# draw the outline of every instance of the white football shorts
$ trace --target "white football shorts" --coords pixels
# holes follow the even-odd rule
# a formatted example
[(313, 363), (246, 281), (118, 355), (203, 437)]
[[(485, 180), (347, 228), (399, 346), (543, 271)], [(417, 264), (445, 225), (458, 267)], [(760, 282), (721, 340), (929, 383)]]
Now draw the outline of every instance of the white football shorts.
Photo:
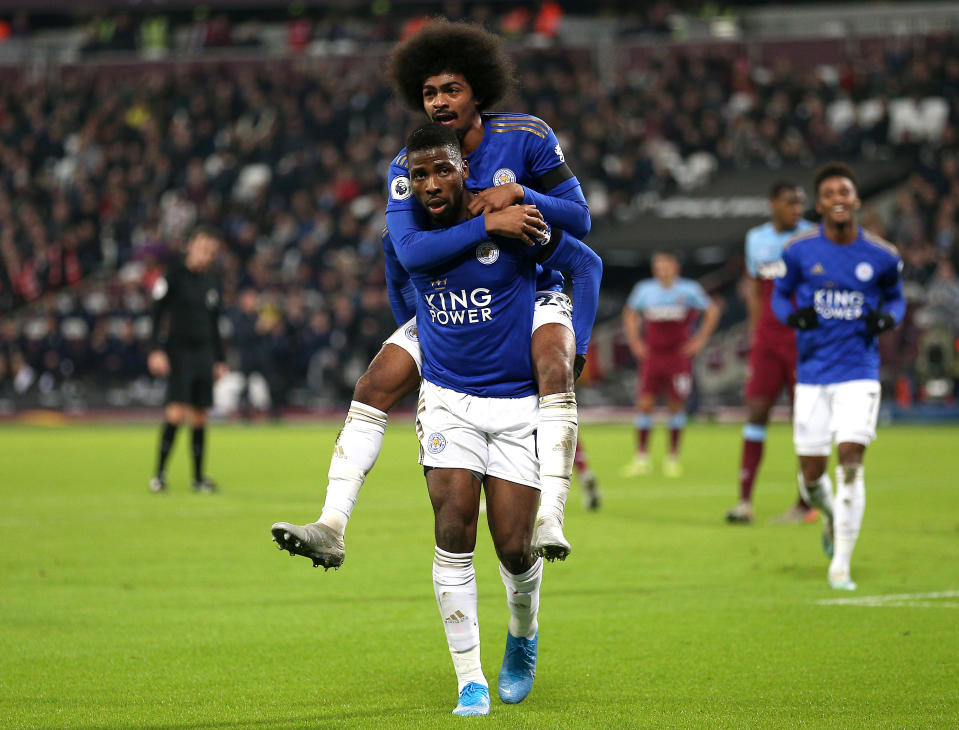
[[(569, 297), (562, 292), (540, 291), (536, 293), (532, 328), (531, 333), (543, 325), (555, 323), (564, 325), (575, 335), (572, 322), (572, 303)], [(415, 361), (418, 371), (422, 373), (422, 357), (416, 324), (416, 318), (413, 317), (397, 329), (384, 343), (396, 345), (406, 351)]]
[(420, 445), (419, 463), (427, 467), (468, 469), (481, 476), (486, 475), (539, 489), (539, 464), (536, 453), (535, 433), (538, 420), (538, 395), (516, 398), (485, 398), (456, 392), (424, 380), (421, 385), (415, 426)]
[(794, 441), (796, 453), (801, 456), (829, 456), (833, 443), (857, 443), (867, 446), (875, 439), (881, 393), (880, 383), (875, 380), (855, 380), (825, 385), (796, 384), (793, 409)]
[(384, 343), (396, 345), (406, 351), (415, 361), (418, 372), (422, 373), (422, 355), (418, 335), (415, 316), (396, 330)]

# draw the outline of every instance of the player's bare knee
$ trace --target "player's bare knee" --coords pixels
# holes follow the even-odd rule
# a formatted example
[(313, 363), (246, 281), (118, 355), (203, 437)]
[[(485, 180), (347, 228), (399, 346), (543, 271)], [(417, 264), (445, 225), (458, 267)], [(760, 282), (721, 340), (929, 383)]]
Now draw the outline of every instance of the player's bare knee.
[(574, 374), (572, 363), (566, 360), (562, 355), (538, 364), (534, 368), (539, 394), (546, 395), (571, 392), (574, 387)]
[(437, 546), (446, 551), (456, 553), (462, 553), (471, 552), (474, 548), (475, 539), (471, 541), (469, 532), (461, 522), (445, 522), (436, 526), (436, 538)]
[(391, 353), (391, 349), (384, 347), (357, 382), (354, 390), (353, 399), (387, 413), (399, 400), (416, 389), (419, 382), (419, 376), (414, 360), (399, 349), (399, 354), (395, 355)]
[(532, 560), (527, 544), (518, 541), (514, 543), (504, 546), (497, 550), (497, 554), (500, 561), (507, 571), (514, 575), (518, 575), (527, 571), (532, 565)]
[(854, 470), (862, 463), (865, 450), (865, 446), (861, 444), (849, 442), (844, 442), (837, 445), (837, 455), (840, 466), (845, 469), (850, 468)]
[(771, 408), (771, 402), (764, 400), (752, 400), (747, 403), (747, 421), (752, 424), (764, 426), (768, 424)]
[(171, 403), (166, 406), (164, 413), (167, 422), (175, 426), (179, 426), (183, 421), (185, 417), (186, 411), (185, 407), (179, 404), (175, 404)]
[(818, 481), (825, 472), (826, 464), (826, 458), (822, 457), (801, 457), (800, 462), (800, 471), (805, 482), (810, 484)]
[(190, 423), (193, 428), (199, 428), (204, 426), (206, 422), (206, 413), (205, 409), (191, 409), (190, 414)]

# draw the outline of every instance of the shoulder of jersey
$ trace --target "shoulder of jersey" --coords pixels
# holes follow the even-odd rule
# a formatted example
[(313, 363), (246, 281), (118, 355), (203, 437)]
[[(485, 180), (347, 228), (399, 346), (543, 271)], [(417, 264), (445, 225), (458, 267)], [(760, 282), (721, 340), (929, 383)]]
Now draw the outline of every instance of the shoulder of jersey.
[(771, 222), (768, 221), (748, 229), (746, 236), (748, 238), (764, 235), (772, 226)]
[(873, 232), (863, 229), (862, 234), (863, 240), (870, 244), (879, 248), (888, 254), (896, 258), (900, 257), (897, 247)]
[(381, 239), (386, 239), (389, 235), (389, 231), (387, 226), (383, 226), (383, 227), (380, 233)]
[(521, 133), (532, 134), (542, 139), (546, 139), (551, 132), (550, 127), (542, 120), (532, 115), (517, 113), (492, 113), (488, 115), (490, 131), (494, 133)]
[(408, 168), (407, 152), (405, 146), (396, 157), (391, 161), (391, 166), (395, 165), (406, 169)]
[(819, 226), (817, 225), (812, 226), (812, 227), (805, 229), (793, 236), (783, 244), (783, 251), (798, 243), (816, 238), (819, 236)]

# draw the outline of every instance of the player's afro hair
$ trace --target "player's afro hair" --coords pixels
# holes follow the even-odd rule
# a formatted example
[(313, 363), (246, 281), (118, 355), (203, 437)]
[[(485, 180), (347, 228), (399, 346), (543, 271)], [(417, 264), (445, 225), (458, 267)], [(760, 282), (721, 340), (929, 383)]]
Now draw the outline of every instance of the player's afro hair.
[(858, 190), (858, 182), (852, 170), (847, 164), (836, 161), (826, 163), (817, 170), (814, 180), (814, 191), (818, 197), (820, 184), (826, 179), (834, 177), (844, 177), (849, 179)]
[(428, 77), (443, 73), (457, 73), (465, 77), (472, 89), (480, 111), (490, 108), (505, 96), (514, 83), (514, 66), (499, 38), (477, 25), (440, 19), (431, 22), (416, 34), (397, 45), (390, 57), (388, 70), (396, 93), (410, 109), (420, 112), (423, 108), (423, 83)]
[(445, 125), (434, 122), (428, 122), (414, 129), (407, 138), (406, 149), (408, 155), (417, 151), (448, 147), (453, 149), (457, 154), (461, 156), (461, 145), (458, 137), (453, 129)]

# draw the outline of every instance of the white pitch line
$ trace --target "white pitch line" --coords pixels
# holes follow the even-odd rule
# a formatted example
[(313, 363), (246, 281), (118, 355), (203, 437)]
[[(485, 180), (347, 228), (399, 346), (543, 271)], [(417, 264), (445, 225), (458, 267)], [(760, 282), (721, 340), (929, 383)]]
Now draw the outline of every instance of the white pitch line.
[(876, 607), (938, 607), (955, 608), (959, 607), (959, 603), (931, 601), (928, 599), (953, 598), (959, 598), (959, 589), (946, 591), (906, 594), (892, 594), (876, 596), (867, 596), (851, 598), (828, 599), (817, 601), (817, 605), (838, 605)]

